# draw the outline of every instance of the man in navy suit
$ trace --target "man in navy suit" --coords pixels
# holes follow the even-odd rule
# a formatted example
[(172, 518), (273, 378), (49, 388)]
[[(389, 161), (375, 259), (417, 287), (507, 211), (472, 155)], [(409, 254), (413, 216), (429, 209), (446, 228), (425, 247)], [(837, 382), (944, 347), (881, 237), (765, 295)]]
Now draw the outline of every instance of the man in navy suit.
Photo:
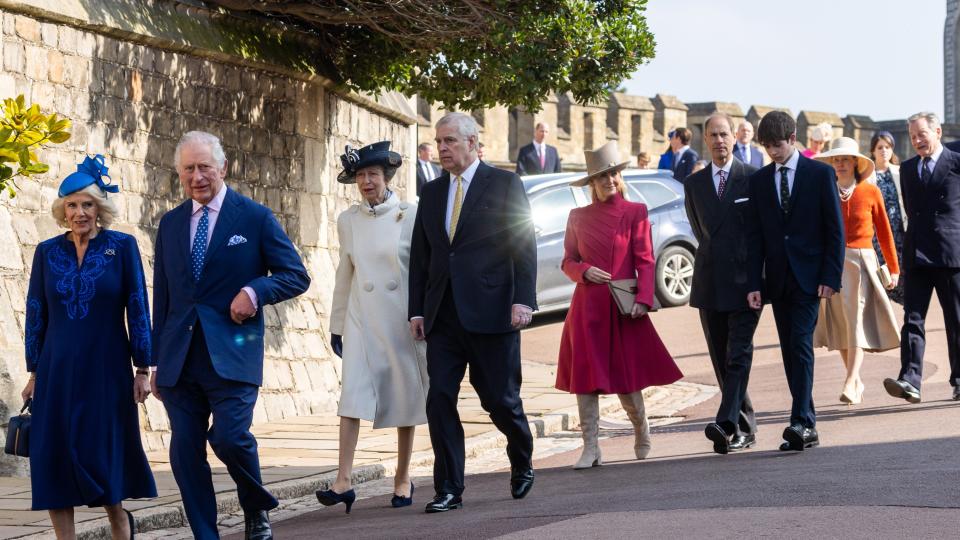
[(714, 451), (721, 454), (747, 449), (755, 444), (757, 427), (754, 411), (747, 389), (753, 354), (753, 337), (762, 311), (751, 309), (747, 304), (747, 266), (748, 252), (744, 221), (749, 207), (749, 176), (757, 170), (733, 157), (734, 136), (733, 119), (725, 113), (715, 112), (704, 123), (704, 144), (711, 153), (712, 161), (710, 165), (686, 178), (684, 185), (686, 211), (694, 234), (698, 241), (690, 300), (690, 305), (699, 309), (701, 324), (722, 396), (716, 420), (705, 427), (705, 434), (714, 444)]
[(416, 193), (418, 198), (422, 192), (422, 188), (425, 183), (434, 180), (441, 174), (441, 170), (437, 165), (432, 162), (433, 158), (433, 146), (429, 143), (421, 143), (418, 147), (417, 174), (416, 175)]
[(918, 113), (908, 119), (909, 136), (917, 155), (903, 163), (900, 168), (902, 197), (909, 221), (903, 245), (904, 291), (904, 323), (901, 333), (901, 370), (897, 379), (885, 379), (884, 385), (888, 393), (913, 403), (919, 403), (925, 345), (925, 319), (934, 289), (943, 310), (950, 367), (949, 381), (953, 388), (952, 400), (960, 400), (960, 154), (944, 147), (940, 141), (942, 130), (939, 119), (932, 113)]
[(229, 189), (224, 182), (227, 164), (219, 139), (209, 133), (194, 131), (183, 135), (175, 151), (176, 169), (188, 200), (161, 217), (155, 245), (153, 338), (156, 373), (152, 380), (153, 392), (165, 405), (171, 424), (170, 462), (193, 534), (201, 540), (217, 539), (217, 503), (206, 453), (207, 440), (235, 482), (246, 520), (246, 538), (260, 540), (273, 538), (267, 512), (279, 503), (262, 485), (256, 440), (249, 430), (262, 378), (264, 325), (263, 308), (302, 294), (311, 282), (297, 252), (269, 209)]
[(674, 130), (673, 135), (670, 140), (671, 149), (673, 150), (674, 156), (672, 161), (673, 175), (675, 179), (681, 182), (692, 173), (695, 164), (699, 159), (699, 154), (688, 146), (692, 138), (692, 132), (688, 129), (684, 127), (679, 127)]
[(758, 128), (758, 138), (773, 162), (750, 176), (749, 192), (751, 216), (748, 220), (749, 255), (748, 274), (748, 304), (759, 311), (765, 301), (772, 304), (788, 384), (792, 398), (790, 424), (783, 432), (784, 441), (779, 450), (802, 450), (819, 444), (812, 393), (814, 360), (813, 339), (821, 298), (830, 298), (840, 287), (844, 256), (844, 232), (834, 169), (830, 166), (804, 157), (795, 149), (796, 123), (792, 117), (780, 111), (772, 111), (763, 117)]
[(409, 278), (409, 313), (411, 332), (416, 340), (427, 340), (427, 367), (429, 382), (426, 406), (431, 441), (435, 455), (434, 472), (435, 498), (424, 508), (427, 513), (443, 512), (461, 507), (464, 484), (464, 433), (457, 410), (459, 388), (469, 366), (470, 380), (491, 420), (507, 438), (507, 452), (511, 465), (510, 493), (516, 500), (525, 497), (534, 483), (532, 463), (533, 440), (521, 401), (520, 329), (529, 324), (536, 305), (536, 243), (528, 200), (519, 176), (484, 164), (477, 156), (477, 125), (471, 116), (452, 112), (436, 123), (436, 141), (445, 174), (425, 186), (419, 204), (412, 237)]
[(546, 136), (549, 132), (549, 124), (540, 121), (535, 127), (534, 140), (529, 144), (522, 147), (518, 152), (516, 167), (516, 175), (527, 175), (547, 173), (557, 173), (562, 172), (561, 164), (557, 149), (545, 143)]
[(753, 125), (747, 121), (740, 122), (737, 132), (737, 141), (735, 145), (733, 154), (736, 158), (744, 163), (756, 168), (763, 167), (763, 157), (759, 148), (752, 144), (754, 133)]

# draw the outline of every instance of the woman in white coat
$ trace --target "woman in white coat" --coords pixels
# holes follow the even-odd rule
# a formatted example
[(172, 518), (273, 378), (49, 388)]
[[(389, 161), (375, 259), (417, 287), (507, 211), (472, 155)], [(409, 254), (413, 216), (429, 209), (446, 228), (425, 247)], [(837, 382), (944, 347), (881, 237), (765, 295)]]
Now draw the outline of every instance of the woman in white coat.
[(352, 206), (338, 216), (340, 260), (337, 270), (331, 317), (332, 348), (342, 359), (342, 387), (338, 413), (340, 417), (339, 472), (331, 489), (317, 491), (318, 501), (327, 506), (344, 502), (348, 514), (356, 496), (351, 482), (353, 462), (361, 419), (373, 421), (374, 428), (398, 427), (398, 459), (392, 505), (398, 507), (412, 505), (413, 486), (409, 473), (415, 426), (426, 423), (425, 404), (428, 383), (424, 349), (410, 336), (407, 319), (409, 250), (416, 209), (414, 204), (402, 201), (387, 187), (402, 161), (400, 155), (389, 150), (391, 142), (383, 141), (355, 150), (348, 146), (341, 158), (344, 169), (338, 176), (338, 182), (357, 185), (363, 202)]

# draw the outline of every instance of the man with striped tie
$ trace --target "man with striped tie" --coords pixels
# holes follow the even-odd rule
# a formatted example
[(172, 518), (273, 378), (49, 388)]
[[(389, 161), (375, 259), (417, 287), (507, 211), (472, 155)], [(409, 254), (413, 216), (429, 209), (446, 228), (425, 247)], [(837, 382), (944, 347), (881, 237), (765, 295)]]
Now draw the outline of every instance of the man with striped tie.
[(528, 325), (536, 308), (536, 245), (528, 200), (518, 175), (488, 166), (478, 159), (478, 127), (471, 116), (452, 112), (437, 122), (435, 140), (444, 174), (423, 186), (412, 238), (409, 279), (409, 315), (411, 331), (416, 340), (427, 340), (427, 366), (430, 384), (427, 396), (427, 418), (435, 456), (434, 473), (435, 498), (425, 508), (426, 513), (443, 512), (461, 507), (464, 484), (464, 433), (457, 411), (458, 390), (469, 365), (471, 381), (491, 419), (508, 440), (507, 452), (511, 465), (511, 494), (516, 500), (525, 497), (533, 485), (532, 438), (520, 397), (520, 329)]

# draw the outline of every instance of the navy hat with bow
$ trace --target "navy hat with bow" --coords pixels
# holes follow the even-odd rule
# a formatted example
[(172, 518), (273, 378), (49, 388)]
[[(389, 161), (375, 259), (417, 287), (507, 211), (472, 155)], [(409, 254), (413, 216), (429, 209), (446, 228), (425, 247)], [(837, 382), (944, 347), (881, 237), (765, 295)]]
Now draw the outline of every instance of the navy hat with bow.
[(63, 197), (83, 189), (92, 184), (96, 184), (100, 189), (106, 193), (119, 193), (119, 187), (109, 182), (105, 182), (104, 178), (110, 179), (103, 155), (98, 154), (92, 158), (87, 156), (83, 162), (77, 165), (77, 171), (66, 177), (61, 184), (58, 191), (58, 196)]
[(390, 150), (391, 141), (381, 141), (356, 150), (349, 145), (345, 146), (345, 154), (339, 156), (344, 169), (337, 177), (338, 182), (347, 184), (355, 183), (355, 175), (358, 170), (374, 165), (379, 165), (386, 168), (397, 169), (402, 163), (401, 155)]

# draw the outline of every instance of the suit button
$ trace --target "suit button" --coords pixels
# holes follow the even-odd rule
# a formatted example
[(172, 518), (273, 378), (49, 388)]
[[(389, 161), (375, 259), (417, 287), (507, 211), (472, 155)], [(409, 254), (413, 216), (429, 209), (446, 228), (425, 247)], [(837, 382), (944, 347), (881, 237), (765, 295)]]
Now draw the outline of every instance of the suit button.
[(399, 285), (396, 281), (392, 280), (391, 280), (386, 283), (386, 288), (391, 291), (397, 289)]
[(452, 251), (449, 255), (449, 257), (452, 257), (450, 258), (454, 257), (455, 253), (453, 252)]
[(190, 325), (187, 327), (188, 331), (192, 332), (193, 328), (193, 325)]
[(785, 240), (789, 240), (789, 235), (785, 235), (784, 238)]
[(370, 292), (374, 290), (374, 284), (371, 282), (366, 282), (363, 284), (363, 288), (366, 292)]

